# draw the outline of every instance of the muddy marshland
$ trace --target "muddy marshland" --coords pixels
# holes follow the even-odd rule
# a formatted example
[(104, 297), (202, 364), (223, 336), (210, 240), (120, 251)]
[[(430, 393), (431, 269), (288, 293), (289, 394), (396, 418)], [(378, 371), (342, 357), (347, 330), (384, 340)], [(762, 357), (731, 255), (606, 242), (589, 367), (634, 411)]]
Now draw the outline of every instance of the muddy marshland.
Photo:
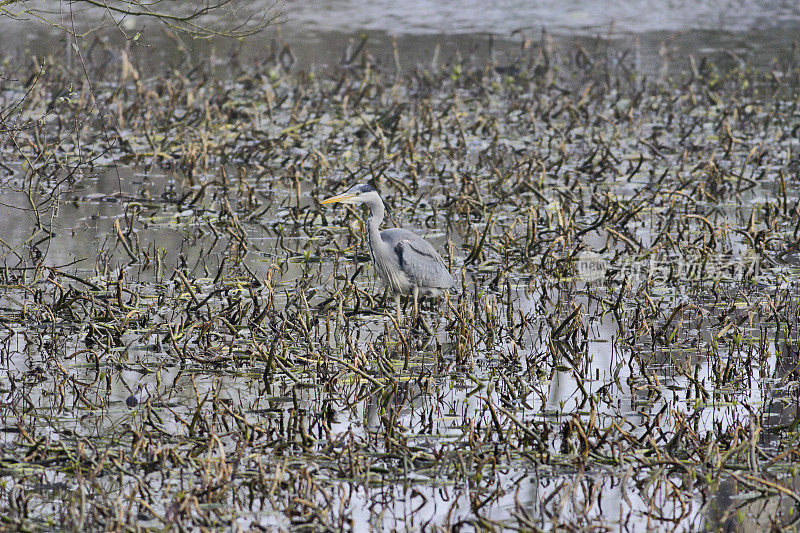
[[(0, 523), (4, 530), (498, 530), (746, 531), (795, 529), (800, 518), (800, 355), (800, 48), (790, 42), (767, 57), (727, 51), (684, 53), (665, 35), (649, 56), (631, 40), (621, 44), (598, 30), (571, 38), (536, 29), (496, 39), (486, 36), (408, 39), (352, 32), (296, 44), (274, 19), (262, 29), (269, 37), (188, 36), (152, 20), (117, 27), (107, 22), (88, 34), (26, 18), (26, 32), (6, 31), (0, 63)], [(355, 206), (321, 206), (319, 201), (358, 183), (372, 184), (385, 199), (389, 226), (409, 227), (433, 243), (458, 282), (447, 297), (423, 302), (419, 321), (408, 304), (399, 322), (371, 263), (363, 232), (367, 211)]]

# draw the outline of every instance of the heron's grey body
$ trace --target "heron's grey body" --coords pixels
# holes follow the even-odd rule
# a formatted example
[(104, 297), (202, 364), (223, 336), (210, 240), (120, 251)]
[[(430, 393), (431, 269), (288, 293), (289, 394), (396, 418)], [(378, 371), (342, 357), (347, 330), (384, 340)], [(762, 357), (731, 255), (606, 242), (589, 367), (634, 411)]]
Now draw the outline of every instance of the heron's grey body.
[[(424, 296), (440, 296), (443, 290), (453, 288), (453, 279), (442, 259), (429, 242), (402, 228), (393, 228), (381, 231), (379, 237), (382, 243), (375, 245), (375, 231), (370, 226), (367, 232), (372, 259), (378, 274), (382, 280), (392, 292), (402, 294), (412, 294), (415, 288)], [(387, 254), (376, 253), (377, 248), (384, 246), (391, 252)], [(368, 225), (375, 225), (374, 218), (370, 217)]]
[(386, 286), (399, 299), (400, 294), (411, 294), (416, 299), (418, 295), (429, 296), (438, 296), (454, 286), (454, 281), (444, 261), (429, 242), (408, 230), (400, 228), (392, 228), (381, 231), (380, 226), (385, 216), (385, 207), (382, 200), (374, 188), (369, 185), (356, 185), (343, 194), (325, 200), (321, 203), (340, 202), (354, 204), (365, 204), (371, 209), (371, 214), (367, 221), (367, 244), (377, 273)]

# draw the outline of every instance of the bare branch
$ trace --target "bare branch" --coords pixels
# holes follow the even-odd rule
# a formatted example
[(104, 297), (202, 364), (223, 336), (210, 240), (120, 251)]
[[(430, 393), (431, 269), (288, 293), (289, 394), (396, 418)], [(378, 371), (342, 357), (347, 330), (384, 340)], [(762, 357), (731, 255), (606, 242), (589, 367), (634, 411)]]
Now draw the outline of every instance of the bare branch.
[[(131, 37), (121, 28), (121, 21), (128, 17), (134, 17), (158, 21), (172, 30), (187, 34), (194, 38), (225, 37), (240, 39), (256, 34), (274, 23), (278, 16), (277, 0), (271, 6), (252, 8), (250, 3), (243, 0), (221, 0), (207, 1), (187, 8), (187, 3), (176, 3), (163, 10), (158, 9), (163, 0), (158, 0), (150, 2), (142, 0), (122, 0), (109, 2), (105, 0), (75, 0), (70, 2), (68, 11), (72, 12), (82, 6), (89, 12), (97, 12), (98, 19), (110, 18), (126, 38), (135, 40), (137, 36)], [(58, 20), (65, 10), (58, 12), (37, 6), (33, 7), (23, 0), (0, 0), (0, 16), (19, 20), (29, 17), (74, 35), (76, 30)], [(13, 11), (17, 7), (24, 8), (18, 11)]]

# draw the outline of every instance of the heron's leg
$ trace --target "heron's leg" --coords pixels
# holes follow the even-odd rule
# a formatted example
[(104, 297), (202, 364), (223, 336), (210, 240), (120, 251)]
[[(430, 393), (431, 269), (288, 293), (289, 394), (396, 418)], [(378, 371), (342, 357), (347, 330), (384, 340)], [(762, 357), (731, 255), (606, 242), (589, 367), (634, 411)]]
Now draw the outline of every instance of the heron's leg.
[(396, 307), (397, 319), (397, 323), (398, 327), (400, 327), (401, 321), (401, 301), (400, 294), (398, 291), (394, 296)]
[(388, 301), (389, 291), (388, 287), (384, 287), (384, 289), (382, 295), (381, 306), (386, 306)]
[(414, 321), (414, 327), (421, 327), (423, 331), (424, 331), (430, 335), (434, 335), (432, 331), (426, 322), (421, 312), (421, 306), (422, 302), (419, 301), (419, 291), (418, 287), (414, 287), (413, 291)]

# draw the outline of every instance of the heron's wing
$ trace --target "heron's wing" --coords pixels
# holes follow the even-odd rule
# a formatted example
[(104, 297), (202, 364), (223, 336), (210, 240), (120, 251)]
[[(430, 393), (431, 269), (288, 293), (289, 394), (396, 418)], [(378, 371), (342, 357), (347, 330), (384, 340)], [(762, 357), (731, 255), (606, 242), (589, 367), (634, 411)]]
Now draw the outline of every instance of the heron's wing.
[(410, 234), (413, 238), (406, 238), (398, 241), (394, 248), (400, 267), (416, 286), (446, 289), (453, 287), (453, 279), (443, 260), (430, 243), (416, 235)]

